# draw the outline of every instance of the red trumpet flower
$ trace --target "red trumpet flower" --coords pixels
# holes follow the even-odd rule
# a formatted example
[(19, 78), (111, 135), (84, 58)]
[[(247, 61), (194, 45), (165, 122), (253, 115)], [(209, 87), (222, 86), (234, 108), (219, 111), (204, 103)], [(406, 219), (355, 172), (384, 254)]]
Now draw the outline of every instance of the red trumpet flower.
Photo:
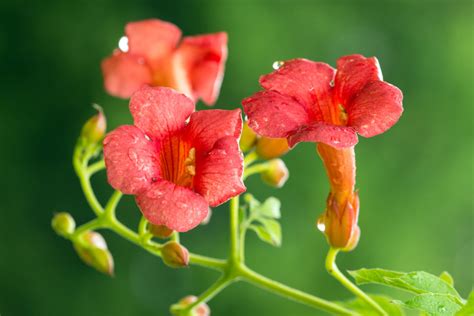
[(194, 112), (195, 106), (191, 99), (169, 88), (144, 86), (133, 95), (130, 101), (130, 109), (135, 125), (121, 126), (107, 135), (104, 141), (104, 155), (109, 183), (116, 189), (126, 194), (135, 195), (137, 203), (145, 217), (154, 225), (163, 225), (173, 230), (181, 232), (192, 229), (206, 218), (209, 206), (214, 207), (245, 191), (245, 187), (242, 181), (243, 158), (238, 146), (242, 125), (240, 110), (211, 110)]
[(357, 244), (359, 233), (357, 222), (359, 203), (357, 192), (354, 192), (355, 180), (355, 159), (353, 146), (358, 142), (357, 134), (366, 137), (370, 137), (383, 133), (396, 123), (403, 112), (402, 101), (402, 92), (396, 87), (383, 81), (378, 61), (375, 57), (367, 58), (361, 55), (352, 55), (338, 58), (337, 71), (327, 64), (303, 59), (296, 59), (284, 62), (277, 70), (260, 78), (260, 83), (265, 90), (243, 100), (244, 110), (248, 117), (250, 127), (258, 134), (268, 137), (280, 138), (286, 137), (291, 148), (301, 141), (319, 142), (318, 151), (325, 165), (331, 186), (331, 192), (328, 198), (326, 211), (319, 221), (319, 227), (323, 227), (331, 245), (335, 247), (350, 250)]
[(181, 32), (179, 28), (171, 23), (155, 19), (128, 23), (125, 28), (126, 36), (122, 37), (119, 43), (119, 48), (114, 51), (113, 55), (105, 59), (102, 63), (105, 89), (112, 95), (124, 98), (128, 98), (143, 85), (160, 86), (170, 87), (185, 94), (194, 100), (201, 99), (208, 105), (214, 104), (218, 96), (224, 72), (224, 67), (227, 57), (227, 33), (219, 33), (184, 37), (180, 43)]

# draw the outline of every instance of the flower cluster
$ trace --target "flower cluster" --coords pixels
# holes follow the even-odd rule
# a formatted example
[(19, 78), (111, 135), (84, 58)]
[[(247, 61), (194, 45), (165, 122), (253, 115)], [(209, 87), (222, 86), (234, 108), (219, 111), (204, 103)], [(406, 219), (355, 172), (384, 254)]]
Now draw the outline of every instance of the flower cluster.
[[(119, 49), (102, 63), (106, 90), (115, 96), (131, 97), (130, 108), (134, 121), (134, 126), (123, 126), (110, 133), (104, 140), (104, 156), (110, 185), (124, 193), (135, 195), (137, 203), (146, 218), (154, 225), (177, 231), (186, 231), (193, 228), (206, 218), (209, 206), (216, 206), (243, 192), (246, 188), (242, 182), (243, 162), (238, 143), (242, 130), (240, 110), (229, 111), (217, 110), (194, 112), (194, 102), (200, 98), (209, 105), (215, 102), (220, 88), (227, 52), (227, 35), (223, 33), (186, 37), (180, 43), (181, 31), (173, 24), (158, 20), (146, 20), (127, 24)], [(358, 136), (371, 137), (384, 132), (396, 123), (403, 111), (401, 90), (383, 80), (378, 61), (375, 57), (367, 58), (361, 55), (350, 55), (337, 59), (337, 70), (324, 63), (301, 59), (280, 62), (276, 71), (259, 78), (263, 90), (242, 101), (247, 118), (240, 144), (243, 151), (255, 151), (258, 157), (271, 160), (267, 165), (282, 166), (280, 174), (261, 174), (264, 180), (279, 188), (289, 175), (283, 162), (277, 158), (301, 141), (318, 142), (317, 150), (325, 166), (331, 188), (324, 214), (318, 219), (318, 226), (326, 235), (331, 246), (348, 251), (356, 246), (360, 233), (357, 221), (359, 210), (359, 198), (355, 186), (355, 160), (354, 147), (358, 141)]]

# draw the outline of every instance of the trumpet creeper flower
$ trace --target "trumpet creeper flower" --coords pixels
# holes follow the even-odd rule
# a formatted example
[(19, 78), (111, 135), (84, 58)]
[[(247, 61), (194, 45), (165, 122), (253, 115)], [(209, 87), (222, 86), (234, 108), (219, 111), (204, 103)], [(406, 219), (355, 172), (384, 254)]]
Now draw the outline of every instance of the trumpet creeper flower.
[(104, 85), (107, 92), (114, 96), (128, 98), (143, 85), (160, 86), (170, 87), (185, 94), (195, 101), (201, 99), (208, 105), (213, 105), (218, 97), (224, 73), (224, 68), (227, 57), (227, 34), (223, 32), (218, 33), (184, 37), (181, 41), (181, 30), (174, 24), (156, 19), (151, 19), (128, 23), (125, 28), (125, 36), (120, 39), (119, 48), (114, 50), (112, 55), (103, 60), (101, 67), (104, 79)]
[(345, 250), (353, 249), (357, 243), (360, 233), (357, 223), (359, 208), (358, 194), (355, 190), (355, 160), (354, 147), (358, 141), (358, 134), (364, 137), (371, 137), (385, 132), (397, 122), (403, 111), (402, 101), (403, 97), (402, 92), (396, 87), (384, 81), (378, 61), (375, 57), (367, 58), (361, 55), (349, 55), (337, 59), (337, 70), (327, 64), (303, 59), (295, 59), (283, 62), (275, 71), (260, 78), (260, 83), (264, 90), (244, 99), (242, 103), (251, 128), (259, 135), (276, 138), (287, 138), (290, 148), (301, 142), (318, 142), (317, 150), (324, 163), (331, 187), (325, 212), (318, 222), (318, 227), (325, 232), (331, 246)]
[(130, 102), (130, 110), (134, 120), (134, 125), (121, 126), (108, 134), (104, 140), (104, 155), (108, 180), (111, 186), (125, 194), (134, 195), (137, 203), (144, 216), (154, 225), (164, 225), (170, 229), (182, 232), (192, 229), (205, 219), (210, 207), (215, 207), (246, 190), (242, 181), (243, 159), (238, 144), (242, 126), (240, 110), (210, 110), (194, 112), (195, 106), (191, 99), (169, 88), (144, 86), (132, 95)]

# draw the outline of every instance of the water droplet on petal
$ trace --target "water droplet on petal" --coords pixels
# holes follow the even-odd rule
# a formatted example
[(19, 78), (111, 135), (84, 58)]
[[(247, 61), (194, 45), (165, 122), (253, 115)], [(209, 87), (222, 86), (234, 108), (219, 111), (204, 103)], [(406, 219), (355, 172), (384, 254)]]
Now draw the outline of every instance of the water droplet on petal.
[(125, 53), (128, 52), (129, 48), (128, 43), (128, 37), (126, 36), (122, 36), (119, 41), (118, 44), (119, 49), (123, 52)]
[(334, 80), (331, 80), (330, 83), (330, 87), (334, 87), (335, 85), (335, 84)]
[(283, 61), (275, 61), (272, 65), (273, 69), (277, 70), (278, 69), (285, 64), (284, 63)]

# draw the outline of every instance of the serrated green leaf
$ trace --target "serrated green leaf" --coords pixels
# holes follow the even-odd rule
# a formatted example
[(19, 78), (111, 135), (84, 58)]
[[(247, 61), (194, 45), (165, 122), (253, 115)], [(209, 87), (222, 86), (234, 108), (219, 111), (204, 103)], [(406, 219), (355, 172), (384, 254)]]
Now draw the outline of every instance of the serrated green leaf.
[(376, 283), (386, 285), (411, 292), (418, 294), (428, 293), (443, 294), (448, 294), (458, 298), (459, 303), (462, 300), (457, 292), (450, 284), (436, 276), (423, 271), (421, 271), (406, 273), (380, 269), (360, 269), (362, 270), (352, 271), (349, 272), (355, 279), (358, 284), (371, 283)]
[(471, 292), (466, 303), (455, 315), (458, 316), (470, 316), (474, 315), (474, 291), (471, 291)]
[(281, 246), (281, 226), (277, 221), (269, 219), (259, 219), (259, 222), (263, 225), (250, 225), (249, 228), (255, 231), (260, 239), (274, 246)]
[(457, 302), (457, 298), (452, 295), (446, 294), (425, 293), (416, 295), (411, 299), (405, 302), (397, 301), (393, 301), (396, 303), (407, 308), (419, 310), (426, 313), (430, 316), (442, 316), (453, 315), (460, 310), (461, 306)]
[(443, 280), (447, 283), (452, 286), (454, 286), (454, 280), (452, 276), (447, 271), (443, 271), (440, 275), (439, 278)]
[(258, 212), (262, 215), (266, 217), (277, 219), (281, 217), (280, 209), (281, 205), (280, 201), (276, 198), (274, 197), (270, 197), (265, 200), (265, 202), (258, 207)]
[[(370, 295), (370, 297), (376, 301), (390, 316), (404, 316), (405, 314), (399, 305), (393, 303), (391, 299), (385, 296), (379, 295)], [(380, 314), (371, 307), (371, 306), (361, 299), (357, 298), (346, 302), (341, 303), (346, 307), (365, 316), (377, 316)]]

